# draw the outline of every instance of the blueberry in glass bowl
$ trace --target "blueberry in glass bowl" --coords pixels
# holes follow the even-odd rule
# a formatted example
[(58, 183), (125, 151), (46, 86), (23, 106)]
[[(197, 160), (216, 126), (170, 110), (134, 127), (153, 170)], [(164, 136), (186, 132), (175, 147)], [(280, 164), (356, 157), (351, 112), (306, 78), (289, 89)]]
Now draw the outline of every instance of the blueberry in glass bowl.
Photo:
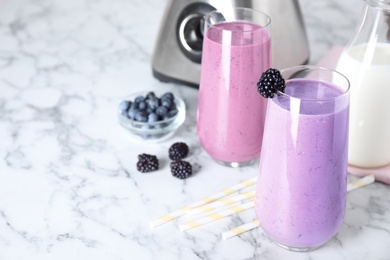
[(169, 91), (160, 91), (154, 90), (152, 91), (145, 91), (132, 94), (120, 101), (118, 105), (118, 120), (121, 126), (142, 140), (156, 142), (165, 140), (172, 136), (183, 123), (185, 119), (186, 109), (185, 103), (181, 97), (177, 94)]

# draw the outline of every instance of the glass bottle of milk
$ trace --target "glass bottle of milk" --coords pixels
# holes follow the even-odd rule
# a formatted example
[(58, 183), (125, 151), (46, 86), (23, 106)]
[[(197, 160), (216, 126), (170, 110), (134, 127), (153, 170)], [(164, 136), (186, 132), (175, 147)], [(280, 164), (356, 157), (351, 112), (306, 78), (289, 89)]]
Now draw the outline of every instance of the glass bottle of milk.
[(337, 70), (344, 74), (350, 81), (351, 86), (350, 115), (349, 152), (349, 164), (353, 166), (364, 168), (370, 168), (379, 167), (390, 164), (390, 0), (366, 0), (360, 23), (357, 28), (355, 35), (348, 44), (341, 55), (337, 65)]

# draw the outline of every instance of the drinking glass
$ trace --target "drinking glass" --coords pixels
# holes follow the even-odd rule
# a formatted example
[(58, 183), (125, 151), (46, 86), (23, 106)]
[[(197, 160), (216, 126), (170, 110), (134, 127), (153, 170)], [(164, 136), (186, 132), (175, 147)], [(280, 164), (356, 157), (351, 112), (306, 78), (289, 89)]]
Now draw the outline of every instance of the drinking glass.
[(266, 107), (267, 101), (258, 94), (256, 84), (262, 72), (271, 67), (271, 49), (270, 18), (264, 13), (248, 8), (227, 8), (221, 11), (217, 10), (206, 15), (201, 66), (201, 74), (198, 99), (197, 122), (197, 135), (204, 150), (214, 159), (221, 164), (233, 167), (244, 166), (250, 164), (258, 158), (261, 149)]
[(284, 69), (280, 72), (286, 80), (285, 93), (278, 92), (268, 103), (262, 150), (260, 158), (259, 172), (256, 190), (256, 199), (255, 208), (257, 217), (264, 232), (279, 245), (288, 249), (298, 251), (307, 251), (321, 246), (333, 237), (338, 231), (343, 221), (345, 212), (348, 156), (349, 100), (349, 82), (347, 78), (336, 71), (326, 68), (311, 66), (298, 66)]

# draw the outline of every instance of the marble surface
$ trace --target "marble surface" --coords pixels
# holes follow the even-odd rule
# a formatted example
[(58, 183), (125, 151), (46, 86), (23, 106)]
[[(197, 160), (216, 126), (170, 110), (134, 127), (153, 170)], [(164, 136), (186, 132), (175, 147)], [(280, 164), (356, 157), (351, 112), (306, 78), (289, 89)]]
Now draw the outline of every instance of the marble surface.
[[(180, 232), (177, 225), (185, 219), (179, 219), (153, 230), (148, 226), (151, 220), (257, 174), (257, 164), (239, 170), (216, 165), (200, 147), (195, 133), (197, 94), (196, 89), (158, 81), (152, 77), (150, 60), (166, 0), (0, 0), (0, 259), (186, 259), (390, 259), (390, 187), (381, 183), (376, 183), (348, 194), (345, 222), (337, 236), (320, 249), (307, 253), (295, 253), (280, 248), (267, 238), (259, 228), (225, 241), (221, 239), (220, 233), (255, 218), (253, 209), (187, 232)], [(115, 114), (117, 102), (129, 93), (144, 89), (177, 90), (184, 98), (187, 105), (187, 117), (185, 123), (171, 139), (159, 144), (147, 144), (133, 140), (117, 123)], [(362, 2), (358, 0), (301, 0), (311, 51), (310, 63), (315, 63), (335, 44), (345, 44), (353, 32)], [(176, 141), (188, 142), (191, 151), (188, 160), (194, 165), (195, 175), (185, 181), (170, 177), (167, 152), (169, 146)], [(136, 169), (137, 154), (142, 152), (153, 153), (160, 158), (160, 170), (150, 174), (140, 174)]]

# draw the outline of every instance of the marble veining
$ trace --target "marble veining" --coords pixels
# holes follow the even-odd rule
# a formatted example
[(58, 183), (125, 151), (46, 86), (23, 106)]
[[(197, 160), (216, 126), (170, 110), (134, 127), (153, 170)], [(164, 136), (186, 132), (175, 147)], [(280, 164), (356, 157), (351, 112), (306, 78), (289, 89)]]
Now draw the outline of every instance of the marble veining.
[[(263, 234), (259, 228), (225, 241), (221, 237), (219, 233), (255, 219), (254, 211), (250, 210), (187, 232), (180, 232), (177, 225), (190, 218), (184, 217), (153, 230), (148, 226), (151, 220), (256, 175), (257, 164), (237, 170), (216, 165), (200, 147), (195, 132), (197, 97), (197, 89), (157, 81), (152, 77), (150, 61), (166, 1), (152, 0), (29, 0), (0, 0), (0, 259), (180, 259), (390, 259), (390, 188), (382, 183), (376, 183), (348, 194), (345, 222), (337, 236), (320, 249), (307, 253), (294, 253), (281, 249)], [(130, 93), (145, 89), (177, 90), (185, 100), (187, 107), (187, 120), (173, 138), (158, 144), (146, 144), (133, 139), (117, 124), (116, 107), (118, 101)], [(335, 44), (345, 44), (352, 35), (359, 14), (360, 0), (336, 1), (317, 1), (301, 0), (311, 50), (310, 63), (314, 63)], [(168, 148), (174, 141), (186, 141), (190, 147), (189, 161), (194, 165), (194, 176), (184, 181), (171, 177), (169, 170)], [(160, 171), (148, 174), (140, 174), (135, 167), (137, 156), (140, 152), (154, 153), (160, 160)]]

